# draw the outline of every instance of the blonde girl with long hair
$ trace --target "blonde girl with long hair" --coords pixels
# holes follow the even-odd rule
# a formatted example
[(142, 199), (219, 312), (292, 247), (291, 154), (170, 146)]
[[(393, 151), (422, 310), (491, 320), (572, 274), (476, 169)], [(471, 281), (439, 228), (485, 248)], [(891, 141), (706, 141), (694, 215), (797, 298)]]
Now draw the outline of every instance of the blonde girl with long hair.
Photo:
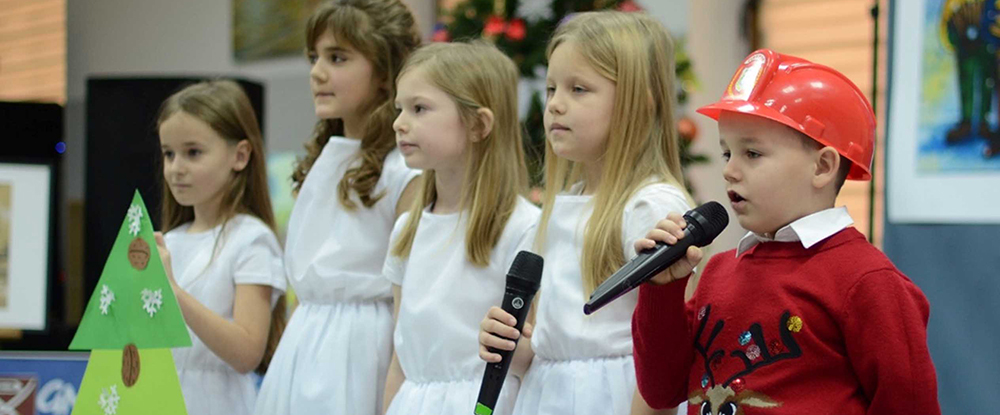
[[(519, 250), (530, 249), (540, 211), (522, 196), (527, 186), (527, 173), (517, 112), (517, 69), (513, 62), (493, 45), (478, 43), (438, 43), (420, 49), (411, 56), (398, 76), (396, 103), (399, 114), (394, 124), (398, 144), (409, 166), (423, 170), (421, 189), (411, 209), (398, 220), (393, 232), (393, 244), (383, 272), (392, 283), (396, 307), (395, 351), (386, 386), (386, 412), (390, 414), (446, 415), (472, 412), (485, 367), (472, 346), (478, 335), (480, 316), (504, 298), (506, 272)], [(509, 377), (495, 414), (509, 414), (513, 407), (519, 378)]]
[(421, 44), (412, 12), (399, 0), (337, 0), (321, 3), (306, 23), (306, 51), (311, 65), (310, 81), (315, 111), (319, 120), (307, 148), (308, 154), (297, 166), (292, 179), (298, 196), (288, 223), (285, 263), (289, 280), (300, 301), (291, 318), (260, 391), (255, 413), (263, 415), (302, 414), (375, 415), (380, 411), (385, 377), (391, 358), (393, 316), (391, 285), (381, 274), (394, 221), (408, 206), (417, 187), (409, 185), (419, 172), (407, 168), (396, 147), (392, 123), (396, 113), (392, 101), (395, 77), (409, 53)]
[(162, 233), (156, 233), (157, 244), (171, 284), (192, 338), (192, 347), (176, 349), (173, 353), (188, 414), (251, 414), (256, 397), (256, 379), (249, 371), (264, 372), (278, 342), (285, 320), (283, 294), (286, 284), (281, 248), (276, 237), (263, 156), (263, 143), (256, 116), (244, 91), (232, 81), (212, 81), (191, 85), (172, 95), (162, 104), (157, 123), (163, 159)]
[[(595, 288), (634, 255), (633, 241), (644, 237), (643, 223), (652, 223), (672, 212), (688, 211), (691, 199), (683, 189), (677, 135), (674, 129), (674, 56), (671, 41), (661, 24), (645, 14), (606, 11), (579, 14), (557, 29), (548, 45), (547, 100), (544, 115), (546, 142), (545, 191), (536, 247), (546, 260), (535, 312), (534, 330), (526, 329), (534, 355), (518, 396), (514, 414), (628, 414), (635, 398), (638, 412), (649, 409), (637, 394), (632, 350), (631, 315), (637, 303), (637, 290), (629, 293), (590, 316), (582, 314), (583, 306)], [(513, 317), (494, 306), (482, 322), (480, 357), (489, 362), (499, 361), (499, 355), (489, 352), (486, 347), (510, 350), (508, 339), (522, 334), (513, 329)]]

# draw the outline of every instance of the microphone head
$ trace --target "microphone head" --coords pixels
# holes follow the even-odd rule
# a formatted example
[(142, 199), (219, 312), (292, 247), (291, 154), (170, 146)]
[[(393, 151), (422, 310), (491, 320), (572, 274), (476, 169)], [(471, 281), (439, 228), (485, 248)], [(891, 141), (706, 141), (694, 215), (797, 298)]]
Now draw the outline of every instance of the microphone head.
[(719, 203), (715, 201), (710, 201), (695, 208), (684, 215), (685, 220), (692, 231), (691, 235), (694, 239), (693, 244), (700, 247), (707, 245), (713, 241), (725, 228), (729, 222), (728, 214), (724, 207)]
[(537, 288), (541, 279), (544, 261), (542, 257), (529, 251), (519, 251), (508, 271), (507, 278), (508, 282), (513, 278), (526, 282)]

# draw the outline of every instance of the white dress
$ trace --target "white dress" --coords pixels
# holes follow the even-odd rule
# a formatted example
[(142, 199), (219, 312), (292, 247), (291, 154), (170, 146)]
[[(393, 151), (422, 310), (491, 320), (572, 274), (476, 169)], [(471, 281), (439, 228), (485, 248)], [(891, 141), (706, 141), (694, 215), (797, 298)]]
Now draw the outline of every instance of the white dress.
[[(273, 286), (271, 307), (286, 288), (286, 282), (281, 249), (276, 237), (270, 228), (256, 217), (242, 214), (228, 220), (221, 235), (222, 225), (204, 232), (187, 233), (190, 223), (175, 228), (164, 236), (165, 243), (171, 254), (171, 264), (177, 284), (206, 307), (226, 319), (232, 321), (236, 285), (248, 284)], [(257, 393), (256, 384), (257, 377), (254, 373), (240, 374), (208, 348), (189, 327), (192, 347), (172, 349), (188, 414), (193, 415), (222, 413), (240, 415), (251, 414)]]
[(386, 158), (373, 195), (384, 194), (372, 208), (365, 208), (352, 192), (358, 208), (352, 211), (344, 208), (338, 200), (338, 183), (360, 147), (360, 141), (332, 136), (312, 167), (299, 193), (289, 221), (285, 251), (285, 264), (289, 280), (300, 302), (291, 318), (261, 386), (255, 413), (261, 415), (303, 414), (374, 415), (380, 411), (386, 374), (391, 357), (393, 323), (391, 285), (381, 274), (395, 217), (396, 205), (405, 187), (419, 172), (407, 168), (399, 152), (395, 149)]
[[(466, 217), (457, 213), (440, 215), (424, 210), (408, 260), (390, 256), (386, 261), (385, 276), (394, 283), (401, 286), (401, 304), (394, 334), (395, 349), (406, 380), (395, 396), (388, 410), (389, 415), (448, 415), (473, 413), (486, 364), (478, 357), (478, 336), (480, 321), (490, 307), (501, 304), (506, 286), (506, 273), (519, 250), (530, 250), (539, 214), (539, 209), (523, 198), (519, 198), (516, 207), (491, 255), (488, 267), (477, 267), (467, 260), (465, 243)], [(519, 379), (509, 374), (505, 381), (494, 414), (510, 415), (518, 391)], [(393, 231), (394, 239), (405, 223), (408, 213), (398, 221)]]
[[(542, 253), (545, 260), (532, 345), (535, 356), (522, 383), (514, 413), (520, 415), (628, 415), (636, 385), (632, 353), (631, 316), (637, 303), (638, 290), (633, 290), (589, 316), (582, 313), (586, 300), (581, 275), (580, 261), (586, 224), (593, 211), (592, 196), (578, 194), (581, 186), (577, 185), (569, 193), (556, 196)], [(627, 260), (635, 256), (633, 242), (642, 237), (670, 212), (685, 213), (689, 207), (683, 192), (671, 185), (656, 183), (641, 187), (627, 204), (623, 213), (621, 246)]]

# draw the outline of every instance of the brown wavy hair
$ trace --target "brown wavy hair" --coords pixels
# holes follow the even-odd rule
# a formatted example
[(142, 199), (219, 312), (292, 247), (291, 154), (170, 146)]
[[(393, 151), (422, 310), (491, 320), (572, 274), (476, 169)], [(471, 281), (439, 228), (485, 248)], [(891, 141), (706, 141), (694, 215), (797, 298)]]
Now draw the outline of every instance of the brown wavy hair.
[[(221, 202), (219, 216), (223, 218), (222, 229), (213, 249), (213, 258), (229, 220), (239, 214), (247, 214), (257, 217), (274, 232), (276, 227), (268, 189), (262, 137), (257, 118), (249, 99), (242, 88), (236, 82), (221, 80), (203, 82), (191, 85), (170, 96), (161, 106), (157, 121), (157, 129), (173, 115), (182, 112), (202, 121), (233, 147), (242, 141), (247, 141), (250, 147), (249, 161), (246, 167), (240, 171), (234, 171)], [(164, 233), (194, 220), (194, 207), (180, 205), (171, 192), (164, 177), (162, 181), (163, 193), (162, 197), (161, 226)], [(266, 371), (286, 324), (285, 296), (281, 296), (273, 309), (267, 342), (264, 355), (256, 371), (262, 374)]]
[[(384, 195), (372, 194), (380, 176), (384, 159), (396, 146), (392, 124), (396, 116), (393, 101), (396, 76), (408, 55), (421, 44), (421, 40), (413, 15), (400, 0), (334, 0), (321, 4), (308, 20), (305, 33), (307, 54), (314, 53), (317, 40), (326, 33), (330, 33), (340, 42), (345, 42), (364, 56), (373, 65), (373, 80), (379, 89), (358, 112), (368, 115), (362, 135), (360, 151), (355, 156), (360, 162), (347, 170), (337, 186), (340, 203), (347, 209), (355, 209), (358, 205), (350, 198), (352, 190), (367, 209), (371, 207)], [(312, 137), (305, 146), (308, 154), (297, 163), (292, 175), (293, 189), (298, 192), (309, 171), (331, 136), (345, 133), (342, 119), (322, 119), (317, 122)]]

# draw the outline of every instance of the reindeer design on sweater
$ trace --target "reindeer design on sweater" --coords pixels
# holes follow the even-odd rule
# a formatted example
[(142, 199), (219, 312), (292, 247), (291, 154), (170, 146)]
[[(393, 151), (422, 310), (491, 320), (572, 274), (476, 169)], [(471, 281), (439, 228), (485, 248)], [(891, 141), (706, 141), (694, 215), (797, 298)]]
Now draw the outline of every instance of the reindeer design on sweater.
[(749, 355), (745, 350), (732, 350), (730, 357), (740, 358), (746, 368), (717, 384), (712, 368), (725, 357), (725, 351), (721, 349), (711, 350), (712, 345), (725, 324), (721, 319), (715, 322), (705, 344), (700, 343), (711, 314), (711, 305), (706, 305), (699, 314), (700, 323), (696, 332), (694, 347), (703, 358), (705, 369), (705, 374), (702, 380), (702, 388), (690, 394), (689, 403), (699, 407), (698, 415), (744, 415), (743, 407), (770, 408), (781, 406), (781, 402), (777, 402), (766, 395), (746, 388), (743, 377), (762, 367), (784, 360), (801, 357), (801, 349), (793, 337), (790, 328), (797, 324), (801, 327), (801, 320), (795, 320), (789, 311), (784, 311), (779, 320), (780, 344), (777, 339), (768, 344), (764, 336), (760, 323), (753, 323), (747, 331), (753, 344), (754, 352)]

